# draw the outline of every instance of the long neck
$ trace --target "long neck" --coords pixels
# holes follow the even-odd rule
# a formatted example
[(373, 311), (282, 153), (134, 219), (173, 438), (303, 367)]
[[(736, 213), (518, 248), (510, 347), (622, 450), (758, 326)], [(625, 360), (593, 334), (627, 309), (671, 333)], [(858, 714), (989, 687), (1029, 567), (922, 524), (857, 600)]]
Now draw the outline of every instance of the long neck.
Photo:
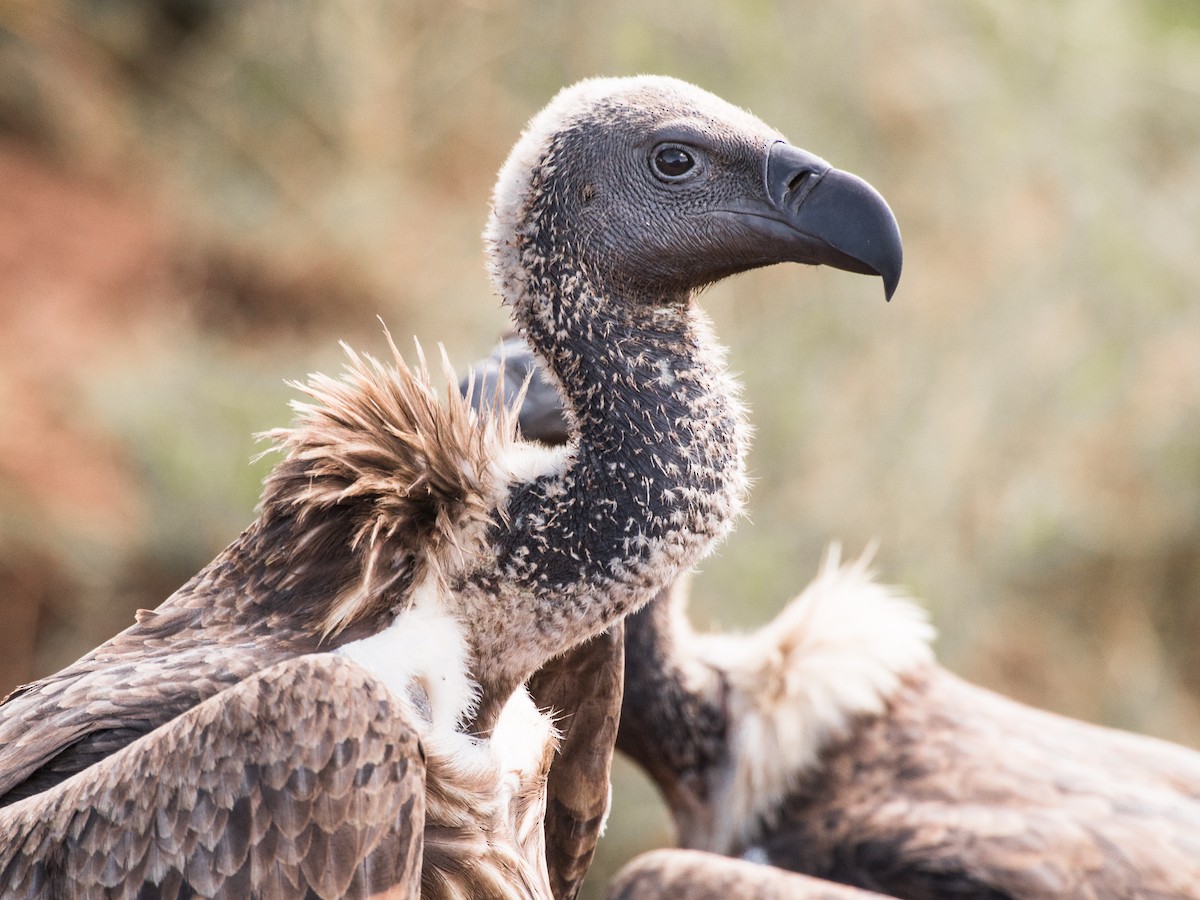
[[(499, 695), (524, 680), (547, 659), (596, 634), (641, 605), (693, 564), (727, 531), (740, 510), (744, 489), (745, 428), (733, 383), (724, 371), (721, 351), (711, 338), (706, 318), (684, 297), (648, 302), (597, 289), (580, 269), (539, 250), (536, 244), (525, 253), (519, 291), (509, 299), (528, 340), (559, 385), (579, 438), (568, 467), (515, 488), (506, 507), (510, 523), (496, 534), (497, 566), (475, 581), (490, 597), (485, 615), (501, 611), (507, 614), (505, 634), (522, 638), (492, 647), (483, 633), (477, 652)], [(490, 685), (483, 683), (486, 706)]]
[(740, 509), (744, 478), (744, 431), (734, 385), (725, 373), (721, 350), (711, 338), (705, 315), (685, 301), (643, 309), (584, 294), (573, 308), (585, 307), (589, 327), (572, 340), (562, 341), (558, 323), (534, 318), (525, 325), (528, 338), (558, 382), (578, 436), (574, 463), (560, 486), (567, 492), (554, 506), (587, 516), (589, 527), (576, 535), (573, 522), (565, 521), (557, 537), (584, 552), (582, 573), (577, 563), (562, 574), (586, 586), (598, 578), (633, 583), (645, 572), (654, 591), (666, 584), (681, 567), (689, 567), (714, 539), (724, 534)]
[[(680, 830), (707, 824), (714, 808), (710, 794), (715, 771), (727, 761), (728, 714), (725, 701), (726, 685), (720, 673), (700, 661), (688, 647), (693, 635), (684, 607), (686, 588), (685, 579), (659, 594), (651, 603), (626, 619), (625, 686), (617, 748), (638, 763), (650, 776), (664, 796)], [(678, 838), (688, 846), (690, 835), (681, 833)]]

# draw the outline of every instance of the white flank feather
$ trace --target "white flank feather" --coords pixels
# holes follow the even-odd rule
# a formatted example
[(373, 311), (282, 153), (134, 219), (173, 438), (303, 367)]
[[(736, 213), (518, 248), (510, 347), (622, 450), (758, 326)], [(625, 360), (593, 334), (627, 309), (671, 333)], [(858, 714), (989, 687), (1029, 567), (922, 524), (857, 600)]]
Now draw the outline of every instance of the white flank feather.
[(705, 849), (726, 853), (752, 839), (757, 829), (775, 816), (779, 804), (806, 774), (810, 773), (828, 744), (845, 736), (855, 717), (882, 714), (905, 674), (934, 660), (930, 645), (935, 633), (924, 610), (897, 589), (876, 583), (869, 568), (870, 550), (852, 564), (840, 565), (840, 548), (836, 544), (829, 548), (815, 580), (770, 623), (751, 635), (698, 635), (699, 657), (726, 674), (729, 686), (728, 711), (735, 728), (730, 737), (730, 762), (713, 786), (714, 830)]

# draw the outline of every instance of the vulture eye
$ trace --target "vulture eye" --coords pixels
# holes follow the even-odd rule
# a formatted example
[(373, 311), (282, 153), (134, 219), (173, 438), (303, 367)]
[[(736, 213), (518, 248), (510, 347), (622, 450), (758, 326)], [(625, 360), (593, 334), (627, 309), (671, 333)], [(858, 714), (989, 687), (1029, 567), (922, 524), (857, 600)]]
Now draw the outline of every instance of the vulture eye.
[(684, 176), (694, 168), (695, 162), (691, 154), (682, 148), (674, 145), (667, 145), (659, 148), (655, 153), (652, 160), (653, 167), (657, 175), (667, 180), (676, 180)]

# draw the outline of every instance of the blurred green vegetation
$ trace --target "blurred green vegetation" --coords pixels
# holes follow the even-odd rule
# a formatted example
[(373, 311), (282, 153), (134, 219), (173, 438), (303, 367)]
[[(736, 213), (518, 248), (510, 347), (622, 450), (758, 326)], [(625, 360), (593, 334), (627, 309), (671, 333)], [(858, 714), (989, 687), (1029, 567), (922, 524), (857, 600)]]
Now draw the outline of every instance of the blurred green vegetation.
[[(894, 303), (883, 306), (876, 283), (844, 273), (791, 267), (750, 273), (703, 297), (744, 378), (758, 433), (752, 515), (696, 581), (695, 618), (709, 626), (753, 628), (806, 583), (826, 542), (840, 538), (851, 552), (878, 538), (880, 576), (907, 586), (928, 605), (941, 632), (939, 655), (953, 670), (1025, 701), (1100, 722), (1200, 745), (1200, 13), (1190, 0), (1004, 0), (824, 4), (787, 0), (650, 5), (638, 2), (210, 0), (0, 0), (0, 572), (7, 633), (0, 638), (0, 690), (59, 667), (130, 622), (134, 608), (155, 606), (248, 524), (268, 460), (253, 463), (254, 434), (288, 420), (286, 379), (340, 366), (336, 339), (381, 352), (380, 315), (396, 334), (443, 342), (460, 366), (486, 352), (506, 321), (483, 272), (479, 238), (494, 173), (525, 120), (561, 86), (588, 75), (657, 72), (687, 78), (753, 110), (802, 145), (873, 182), (890, 200), (905, 232), (907, 269)], [(590, 891), (630, 853), (671, 839), (653, 792), (625, 765)]]

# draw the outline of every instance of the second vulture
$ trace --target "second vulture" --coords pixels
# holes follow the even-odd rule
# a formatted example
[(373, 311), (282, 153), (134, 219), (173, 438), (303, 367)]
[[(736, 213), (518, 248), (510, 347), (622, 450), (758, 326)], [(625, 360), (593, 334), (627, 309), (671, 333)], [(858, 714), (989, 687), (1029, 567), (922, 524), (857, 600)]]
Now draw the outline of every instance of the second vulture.
[[(684, 579), (626, 620), (626, 680), (617, 747), (642, 766), (658, 786), (672, 812), (680, 846), (740, 857), (910, 900), (935, 900), (949, 896), (1049, 900), (1064, 897), (1118, 898), (1139, 897), (1200, 898), (1200, 753), (1167, 742), (1092, 725), (1030, 708), (959, 679), (936, 663), (930, 645), (934, 631), (914, 601), (872, 579), (865, 560), (844, 566), (832, 550), (815, 580), (770, 623), (751, 635), (696, 634), (686, 616), (687, 588)], [(519, 418), (527, 436), (555, 443), (563, 434), (557, 396), (519, 341), (510, 339), (479, 367), (485, 389), (513, 396), (528, 375), (531, 379)], [(676, 884), (691, 868), (715, 865), (704, 858), (665, 856), (641, 862), (618, 896), (641, 897), (637, 885)], [(803, 896), (799, 886), (782, 883), (771, 889)], [(502, 380), (494, 360), (506, 359)]]

